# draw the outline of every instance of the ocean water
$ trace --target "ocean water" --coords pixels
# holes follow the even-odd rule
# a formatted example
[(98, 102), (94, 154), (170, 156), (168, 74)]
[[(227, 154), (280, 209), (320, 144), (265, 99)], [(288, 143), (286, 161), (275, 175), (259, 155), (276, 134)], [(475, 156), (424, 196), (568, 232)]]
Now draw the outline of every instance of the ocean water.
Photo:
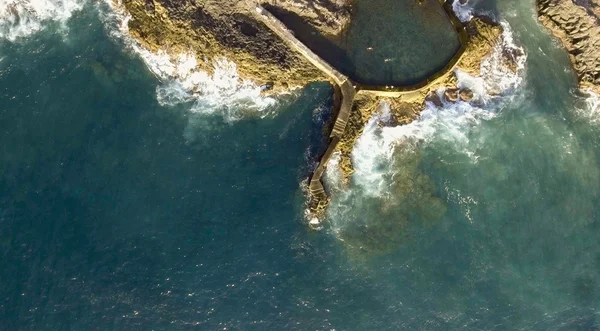
[[(328, 170), (328, 185), (335, 195), (323, 230), (314, 232), (305, 225), (303, 184), (323, 146), (322, 127), (332, 101), (330, 87), (319, 83), (277, 98), (262, 98), (253, 84), (236, 80), (234, 64), (222, 60), (213, 76), (195, 71), (188, 55), (171, 64), (164, 56), (145, 53), (128, 39), (121, 20), (105, 4), (74, 1), (0, 1), (0, 197), (0, 330), (443, 330), (594, 330), (599, 328), (600, 280), (600, 172), (598, 99), (579, 93), (565, 51), (536, 23), (533, 3), (514, 0), (472, 3), (460, 12), (468, 18), (469, 10), (485, 10), (511, 28), (503, 47), (523, 47), (522, 68), (517, 76), (504, 76), (493, 57), (485, 63), (486, 82), (461, 76), (460, 82), (476, 90), (474, 102), (428, 106), (418, 121), (404, 127), (380, 127), (386, 116), (385, 106), (368, 126), (352, 154), (357, 168), (350, 187), (338, 184), (334, 166)], [(502, 90), (501, 97), (490, 97), (488, 90)]]

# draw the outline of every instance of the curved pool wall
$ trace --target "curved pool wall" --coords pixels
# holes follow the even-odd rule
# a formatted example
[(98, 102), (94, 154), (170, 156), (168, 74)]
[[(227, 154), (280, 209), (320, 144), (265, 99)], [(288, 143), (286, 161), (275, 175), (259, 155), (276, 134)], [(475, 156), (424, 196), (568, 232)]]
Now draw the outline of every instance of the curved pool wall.
[(354, 72), (348, 74), (357, 81), (369, 85), (413, 85), (436, 73), (448, 63), (461, 47), (459, 37), (448, 15), (438, 0), (356, 0), (351, 26), (343, 45), (354, 66)]
[(387, 85), (402, 86), (411, 86), (416, 85), (442, 70), (458, 52), (461, 46), (460, 35), (442, 4), (442, 0), (355, 0), (351, 23), (343, 37), (332, 38), (324, 36), (300, 16), (275, 6), (263, 4), (266, 9), (285, 24), (294, 33), (295, 37), (326, 61), (360, 85), (369, 86)]

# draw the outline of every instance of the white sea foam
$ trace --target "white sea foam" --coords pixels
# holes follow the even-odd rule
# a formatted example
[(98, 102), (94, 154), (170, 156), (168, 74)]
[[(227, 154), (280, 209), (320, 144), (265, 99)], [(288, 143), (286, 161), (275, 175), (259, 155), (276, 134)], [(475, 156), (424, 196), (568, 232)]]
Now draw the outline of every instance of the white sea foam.
[(600, 113), (600, 96), (594, 92), (590, 90), (586, 90), (585, 92), (589, 95), (586, 99), (586, 101), (587, 107), (592, 114), (597, 115)]
[(156, 90), (156, 96), (159, 103), (165, 106), (174, 106), (180, 104), (188, 104), (192, 112), (206, 114), (221, 114), (226, 121), (235, 121), (249, 114), (261, 116), (267, 115), (269, 110), (276, 102), (275, 98), (261, 96), (261, 87), (249, 81), (240, 78), (235, 63), (224, 58), (215, 59), (212, 64), (212, 74), (199, 69), (198, 60), (195, 56), (193, 50), (180, 54), (168, 54), (164, 49), (155, 53), (146, 49), (136, 40), (130, 36), (128, 28), (129, 15), (123, 10), (119, 4), (115, 4), (110, 0), (104, 2), (111, 9), (104, 13), (105, 22), (111, 35), (123, 41), (126, 46), (142, 58), (148, 68), (161, 82)]
[[(383, 127), (379, 125), (381, 118), (379, 113), (369, 120), (362, 135), (359, 137), (352, 153), (352, 158), (355, 171), (353, 177), (354, 183), (362, 187), (365, 195), (375, 197), (385, 195), (388, 184), (387, 178), (393, 177), (395, 170), (392, 166), (395, 153), (400, 149), (412, 149), (425, 146), (434, 139), (438, 141), (444, 140), (462, 151), (476, 162), (478, 157), (474, 152), (469, 150), (468, 130), (485, 120), (493, 118), (497, 113), (492, 109), (485, 109), (464, 101), (459, 101), (455, 103), (445, 103), (441, 108), (428, 101), (419, 119), (408, 124), (394, 127)], [(384, 103), (383, 108), (390, 107)]]
[[(480, 72), (485, 84), (486, 89), (488, 93), (501, 94), (512, 93), (523, 82), (524, 78), (525, 70), (524, 71), (527, 56), (523, 48), (515, 44), (512, 30), (508, 23), (504, 21), (501, 24), (503, 31), (500, 41), (495, 47), (491, 55), (484, 59), (481, 65)], [(510, 69), (510, 64), (514, 64), (516, 71)]]
[(473, 8), (469, 3), (468, 1), (463, 4), (458, 0), (455, 0), (452, 5), (452, 8), (458, 18), (463, 22), (467, 22), (471, 20), (473, 16)]
[[(512, 99), (518, 88), (523, 82), (526, 55), (522, 48), (515, 45), (510, 27), (503, 22), (504, 32), (501, 41), (489, 56), (481, 62), (481, 77), (473, 77), (462, 71), (456, 71), (459, 88), (470, 88), (474, 93), (474, 99), (470, 102), (459, 101), (454, 103), (443, 101), (440, 107), (431, 102), (427, 102), (418, 119), (409, 124), (394, 127), (380, 126), (381, 121), (385, 123), (389, 112), (389, 105), (383, 104), (380, 112), (374, 115), (367, 124), (363, 133), (358, 139), (352, 153), (352, 158), (355, 171), (352, 181), (361, 188), (366, 196), (380, 197), (386, 194), (389, 179), (394, 176), (395, 167), (392, 166), (394, 157), (398, 150), (421, 148), (434, 141), (447, 143), (466, 155), (474, 162), (479, 161), (476, 151), (470, 149), (469, 134), (470, 130), (484, 121), (494, 118), (505, 102)], [(505, 60), (506, 56), (513, 57), (516, 68), (516, 73)], [(436, 92), (442, 97), (445, 89), (441, 89)]]
[(446, 195), (447, 200), (454, 203), (458, 204), (466, 218), (471, 222), (473, 222), (472, 210), (475, 206), (479, 205), (479, 201), (475, 197), (466, 195), (466, 196), (459, 190), (455, 188), (449, 186), (448, 183), (444, 183), (444, 188)]
[(590, 89), (586, 89), (581, 91), (582, 95), (577, 96), (582, 102), (575, 106), (575, 110), (579, 117), (588, 119), (590, 122), (595, 124), (600, 123), (600, 96), (596, 93)]
[(342, 190), (343, 184), (342, 174), (339, 167), (341, 159), (341, 155), (339, 152), (335, 152), (331, 157), (327, 164), (327, 166), (324, 175), (324, 180), (328, 185), (328, 189), (336, 191)]
[(6, 39), (13, 42), (31, 35), (42, 30), (47, 22), (57, 22), (65, 29), (66, 23), (73, 13), (83, 8), (84, 0), (0, 0), (0, 39)]

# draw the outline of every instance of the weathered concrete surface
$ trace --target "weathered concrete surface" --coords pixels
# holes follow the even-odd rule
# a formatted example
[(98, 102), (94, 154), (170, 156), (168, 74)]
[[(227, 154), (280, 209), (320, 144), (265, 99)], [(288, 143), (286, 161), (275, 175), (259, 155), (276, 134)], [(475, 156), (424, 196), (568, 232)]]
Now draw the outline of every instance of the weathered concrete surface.
[(577, 1), (565, 0), (537, 0), (537, 5), (539, 21), (550, 30), (553, 35), (559, 39), (567, 50), (574, 68), (577, 74), (581, 87), (590, 89), (600, 94), (600, 0), (581, 0)]
[(299, 53), (315, 66), (328, 76), (338, 86), (341, 96), (341, 100), (336, 103), (339, 108), (334, 110), (336, 115), (332, 131), (330, 135), (331, 140), (326, 151), (320, 160), (310, 179), (309, 186), (309, 193), (313, 201), (312, 205), (314, 210), (323, 209), (326, 205), (329, 198), (322, 182), (322, 177), (328, 163), (336, 149), (339, 142), (345, 131), (352, 108), (353, 101), (356, 94), (356, 89), (350, 79), (338, 71), (296, 38), (291, 31), (288, 30), (286, 26), (273, 15), (261, 6), (256, 4), (256, 14), (258, 19), (268, 27), (293, 49)]
[(267, 26), (287, 44), (325, 74), (338, 86), (341, 96), (341, 101), (336, 104), (340, 107), (335, 110), (336, 116), (332, 131), (330, 135), (331, 140), (326, 151), (321, 158), (309, 181), (309, 190), (311, 202), (311, 208), (314, 213), (322, 213), (328, 202), (329, 198), (322, 182), (322, 177), (328, 163), (344, 136), (353, 108), (353, 103), (357, 93), (368, 94), (373, 96), (390, 97), (398, 98), (404, 96), (412, 98), (426, 94), (434, 86), (440, 84), (459, 62), (468, 46), (469, 38), (464, 25), (457, 18), (449, 5), (440, 0), (453, 25), (457, 30), (461, 44), (460, 48), (450, 62), (439, 72), (417, 84), (409, 86), (370, 86), (356, 84), (311, 50), (294, 36), (292, 32), (278, 19), (271, 13), (258, 4), (255, 11), (257, 18)]
[(303, 56), (307, 60), (333, 80), (337, 85), (341, 86), (348, 78), (316, 54), (305, 45), (297, 39), (291, 31), (287, 29), (287, 27), (272, 14), (261, 6), (257, 4), (255, 9), (256, 17), (277, 35), (294, 50)]

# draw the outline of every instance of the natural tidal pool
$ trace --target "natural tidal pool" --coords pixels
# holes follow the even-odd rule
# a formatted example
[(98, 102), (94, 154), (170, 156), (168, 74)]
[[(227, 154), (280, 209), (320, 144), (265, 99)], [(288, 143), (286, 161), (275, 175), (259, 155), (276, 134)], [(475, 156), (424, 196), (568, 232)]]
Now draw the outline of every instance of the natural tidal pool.
[(296, 15), (267, 6), (270, 10), (290, 28), (300, 40), (325, 60), (357, 82), (370, 85), (412, 85), (423, 81), (443, 68), (450, 61), (460, 48), (458, 33), (438, 0), (400, 0), (357, 0), (354, 7), (351, 22), (343, 37), (333, 41), (322, 36), (313, 28), (304, 22)]
[(460, 42), (455, 28), (438, 0), (426, 0), (422, 1), (412, 0), (358, 0), (356, 5), (347, 38), (343, 44), (355, 70), (349, 75), (361, 83), (376, 85), (410, 85), (420, 82), (443, 68), (460, 48)]
[(419, 120), (405, 126), (380, 126), (376, 120), (368, 124), (353, 153), (356, 169), (350, 188), (328, 182), (334, 193), (325, 228), (317, 233), (305, 226), (303, 185), (323, 144), (323, 126), (332, 102), (330, 85), (314, 84), (279, 99), (267, 109), (245, 89), (221, 90), (198, 98), (183, 94), (180, 83), (157, 78), (134, 50), (106, 22), (106, 7), (94, 2), (39, 1), (48, 10), (23, 21), (0, 15), (0, 296), (0, 330), (224, 330), (594, 330), (600, 327), (600, 115), (598, 106), (575, 90), (576, 82), (566, 52), (536, 23), (533, 3), (511, 0), (478, 3), (512, 27), (515, 43), (522, 46), (528, 57), (518, 85), (497, 99), (482, 103), (462, 103), (427, 106)]

